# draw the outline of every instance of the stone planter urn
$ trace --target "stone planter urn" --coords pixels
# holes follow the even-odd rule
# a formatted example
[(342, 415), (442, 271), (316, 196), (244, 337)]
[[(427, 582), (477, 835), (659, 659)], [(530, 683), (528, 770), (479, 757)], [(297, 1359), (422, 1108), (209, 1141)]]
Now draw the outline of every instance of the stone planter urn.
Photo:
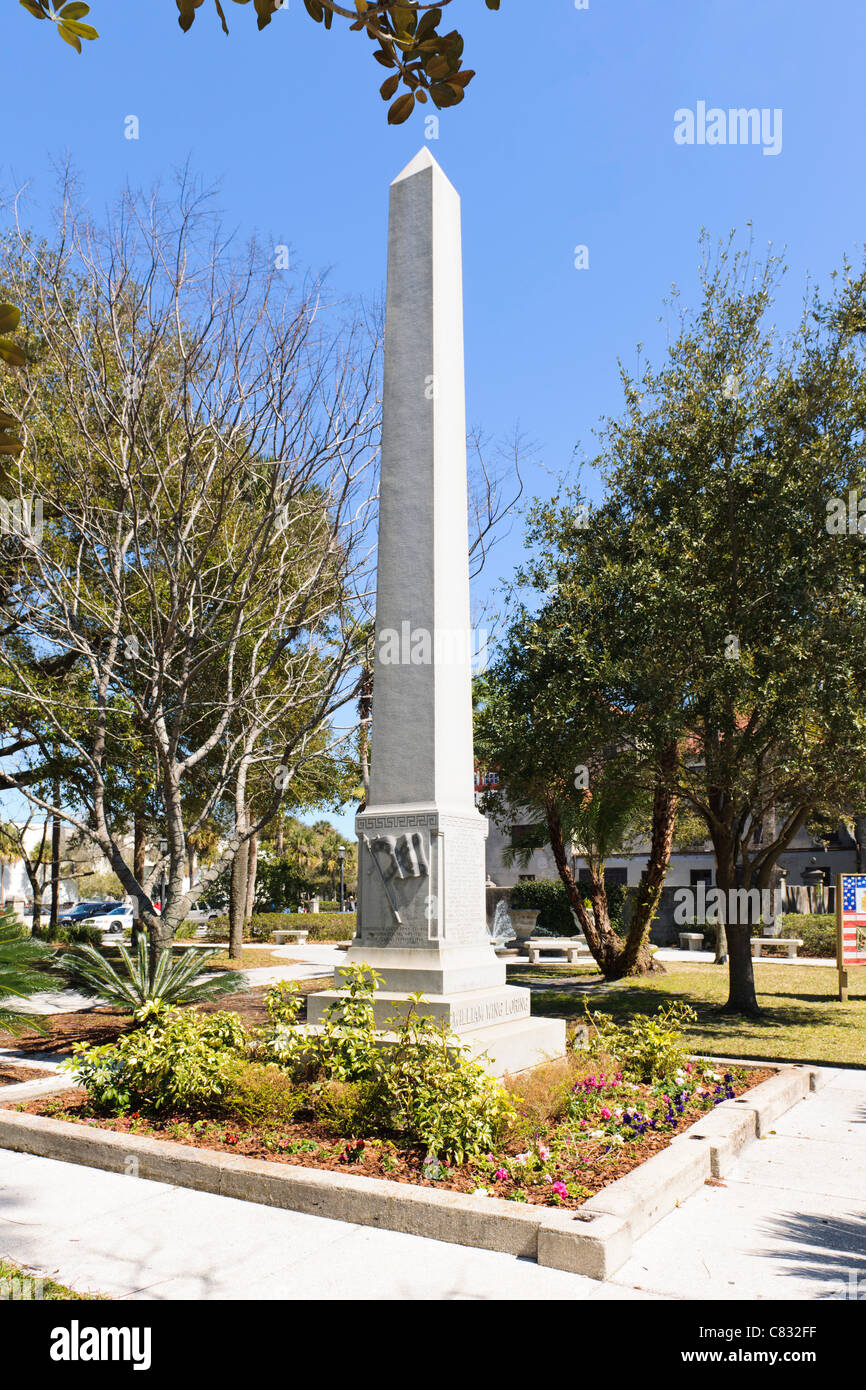
[(535, 931), (539, 910), (535, 909), (517, 909), (511, 908), (509, 914), (514, 932), (518, 941), (522, 942), (531, 938)]

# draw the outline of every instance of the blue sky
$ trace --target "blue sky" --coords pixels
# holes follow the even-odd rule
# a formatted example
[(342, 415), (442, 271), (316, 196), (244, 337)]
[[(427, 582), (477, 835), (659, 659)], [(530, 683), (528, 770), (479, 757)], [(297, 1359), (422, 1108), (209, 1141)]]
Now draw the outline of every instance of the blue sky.
[[(534, 447), (529, 493), (548, 492), (579, 442), (590, 448), (595, 422), (620, 406), (617, 357), (633, 362), (635, 343), (661, 347), (660, 304), (672, 282), (694, 288), (699, 229), (719, 237), (753, 223), (756, 247), (786, 247), (790, 266), (778, 322), (794, 320), (807, 272), (822, 282), (846, 252), (857, 258), (866, 236), (862, 62), (866, 41), (866, 9), (861, 0), (655, 0), (592, 0), (579, 11), (572, 0), (504, 0), (497, 15), (478, 0), (455, 0), (447, 14), (465, 35), (467, 63), (479, 72), (463, 105), (441, 114), (440, 137), (430, 147), (463, 196), (468, 419), (498, 437), (520, 427)], [(315, 26), (297, 0), (258, 34), (251, 5), (225, 4), (233, 32), (225, 38), (206, 0), (189, 35), (180, 33), (171, 0), (92, 0), (92, 16), (102, 36), (80, 56), (8, 0), (0, 19), (4, 79), (0, 102), (0, 176), (7, 187), (29, 182), (36, 201), (50, 199), (53, 163), (70, 153), (95, 211), (127, 181), (145, 186), (187, 160), (206, 182), (217, 182), (227, 221), (292, 246), (296, 262), (329, 272), (339, 291), (376, 296), (383, 290), (388, 184), (424, 141), (423, 112), (398, 129), (388, 127), (377, 87), (384, 76), (362, 36)], [(702, 101), (709, 106), (781, 109), (782, 149), (774, 157), (755, 145), (677, 145), (674, 112)], [(520, 527), (515, 527), (485, 575), (485, 588), (510, 571), (520, 554)], [(139, 117), (140, 139), (124, 139), (126, 116)], [(589, 247), (589, 269), (574, 269), (575, 246)]]

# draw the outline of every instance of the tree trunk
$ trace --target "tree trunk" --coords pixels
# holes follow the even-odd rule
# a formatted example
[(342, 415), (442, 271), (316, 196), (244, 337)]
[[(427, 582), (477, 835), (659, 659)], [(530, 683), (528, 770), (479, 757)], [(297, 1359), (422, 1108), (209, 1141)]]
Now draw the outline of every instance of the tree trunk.
[(623, 975), (640, 975), (648, 973), (666, 973), (663, 965), (656, 960), (651, 950), (649, 939), (651, 924), (659, 903), (671, 856), (677, 816), (678, 796), (674, 789), (679, 762), (679, 747), (674, 739), (662, 752), (660, 774), (654, 787), (650, 854), (648, 859), (646, 874), (640, 885), (621, 962)]
[(248, 843), (247, 885), (245, 905), (245, 920), (249, 920), (253, 914), (254, 909), (257, 869), (258, 833), (252, 835)]
[[(143, 817), (138, 806), (134, 812), (133, 835), (133, 872), (136, 882), (141, 885), (144, 881), (146, 858), (146, 835)], [(132, 947), (137, 950), (137, 939), (143, 928), (140, 912), (140, 902), (137, 896), (133, 905)]]
[(42, 884), (37, 873), (31, 882), (33, 897), (33, 909), (31, 925), (31, 934), (37, 934), (41, 925), (42, 905), (42, 901), (43, 891)]
[(242, 956), (247, 889), (248, 842), (244, 842), (239, 848), (232, 863), (229, 900), (229, 956), (237, 962)]
[(372, 703), (374, 678), (372, 667), (365, 665), (362, 672), (359, 701), (359, 758), (362, 778), (364, 799), (360, 810), (364, 811), (369, 795), (369, 732), (371, 724)]
[[(61, 826), (60, 817), (55, 814), (52, 819), (51, 852), (51, 890), (50, 913), (49, 921), (52, 932), (57, 930), (59, 911), (60, 865)], [(52, 791), (55, 806), (60, 805), (60, 786), (59, 779), (54, 779)]]
[[(755, 994), (750, 925), (728, 923), (726, 927), (729, 950), (729, 997), (721, 1012), (756, 1017), (762, 1016)], [(734, 834), (732, 830), (722, 834), (717, 831), (713, 838), (717, 865), (717, 886), (723, 890), (726, 905), (731, 901), (731, 891), (736, 888), (736, 851)]]
[(863, 873), (866, 862), (866, 814), (855, 817), (854, 824), (854, 832), (856, 859), (856, 872)]
[(551, 849), (571, 906), (582, 928), (592, 955), (605, 978), (617, 978), (618, 960), (622, 953), (622, 944), (610, 925), (604, 885), (594, 877), (588, 887), (593, 910), (591, 915), (587, 913), (580, 891), (569, 866), (563, 836), (560, 816), (552, 797), (546, 800), (546, 816)]

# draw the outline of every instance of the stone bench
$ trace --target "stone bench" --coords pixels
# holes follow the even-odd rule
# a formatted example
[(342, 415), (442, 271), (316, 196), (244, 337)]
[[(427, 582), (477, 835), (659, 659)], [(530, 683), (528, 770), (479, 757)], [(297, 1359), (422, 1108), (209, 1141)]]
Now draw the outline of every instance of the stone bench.
[(781, 946), (786, 948), (787, 957), (792, 959), (797, 957), (798, 948), (803, 945), (803, 940), (799, 938), (767, 937), (756, 937), (751, 940), (752, 954), (753, 958), (761, 958), (763, 946)]
[(529, 958), (529, 964), (538, 964), (542, 953), (559, 955), (565, 955), (567, 963), (571, 964), (585, 958), (590, 954), (586, 945), (568, 938), (562, 939), (530, 939), (527, 943)]
[(274, 940), (276, 944), (283, 945), (290, 941), (295, 945), (302, 946), (306, 944), (309, 934), (309, 929), (294, 929), (290, 930), (278, 930), (274, 932)]
[(704, 934), (701, 932), (679, 932), (680, 950), (700, 951), (703, 947)]

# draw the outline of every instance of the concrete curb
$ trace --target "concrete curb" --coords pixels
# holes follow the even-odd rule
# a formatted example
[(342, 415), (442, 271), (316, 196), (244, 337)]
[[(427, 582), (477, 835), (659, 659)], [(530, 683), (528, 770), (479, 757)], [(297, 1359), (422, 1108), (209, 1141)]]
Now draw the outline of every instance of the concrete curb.
[(70, 1086), (70, 1079), (68, 1073), (60, 1075), (51, 1074), (42, 1079), (31, 1080), (26, 1082), (8, 1084), (0, 1088), (0, 1105), (4, 1105), (8, 1102), (17, 1103), (39, 1098), (43, 1095), (68, 1090)]
[[(723, 1102), (648, 1160), (586, 1201), (578, 1211), (549, 1208), (377, 1179), (200, 1150), (176, 1142), (115, 1133), (88, 1126), (0, 1109), (0, 1147), (303, 1213), (536, 1259), (539, 1264), (602, 1280), (611, 1276), (630, 1256), (634, 1241), (711, 1178), (726, 1173), (744, 1145), (764, 1133), (777, 1117), (808, 1094), (813, 1076), (808, 1068), (786, 1068), (753, 1089), (743, 1100)], [(38, 1096), (49, 1088), (39, 1081), (14, 1088), (18, 1095), (2, 1099), (29, 1099), (22, 1093), (36, 1085)], [(68, 1089), (66, 1077), (55, 1088)]]

